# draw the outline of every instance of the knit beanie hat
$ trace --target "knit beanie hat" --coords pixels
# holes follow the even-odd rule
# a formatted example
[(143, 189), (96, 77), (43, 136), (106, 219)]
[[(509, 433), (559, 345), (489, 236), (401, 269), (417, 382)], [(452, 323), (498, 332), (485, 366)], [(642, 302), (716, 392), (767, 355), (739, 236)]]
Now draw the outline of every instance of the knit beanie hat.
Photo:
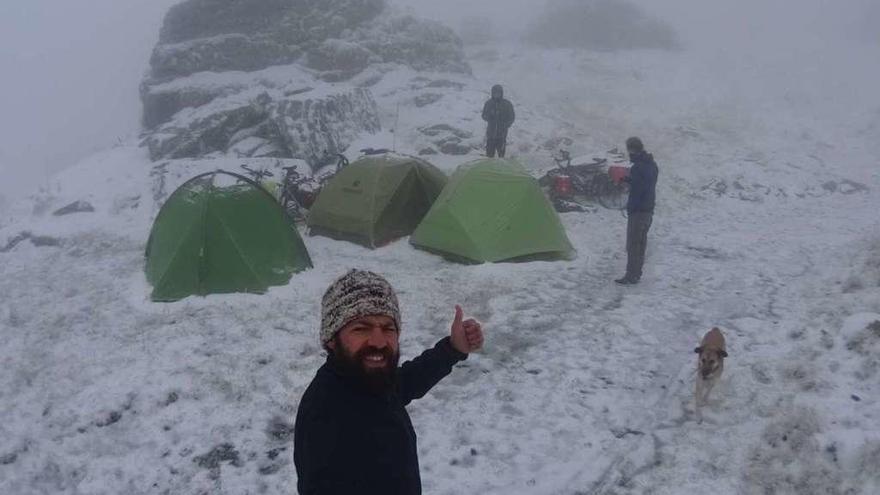
[(335, 281), (326, 291), (322, 299), (322, 317), (320, 333), (320, 339), (323, 346), (333, 339), (337, 332), (352, 320), (360, 317), (382, 315), (391, 317), (400, 331), (401, 321), (397, 297), (389, 282), (376, 273), (361, 270), (353, 269)]

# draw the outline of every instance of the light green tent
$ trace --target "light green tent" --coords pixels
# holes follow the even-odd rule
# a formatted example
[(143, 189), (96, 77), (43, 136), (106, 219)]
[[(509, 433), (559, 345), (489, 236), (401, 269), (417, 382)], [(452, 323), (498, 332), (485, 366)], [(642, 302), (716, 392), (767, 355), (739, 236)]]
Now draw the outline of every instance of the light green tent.
[(308, 215), (308, 225), (311, 233), (354, 242), (373, 248), (411, 234), (440, 193), (447, 181), (445, 174), (434, 166), (418, 158), (389, 154), (361, 158), (344, 168), (323, 187)]
[[(239, 175), (218, 171), (194, 177), (175, 190), (161, 208), (154, 222), (146, 248), (146, 275), (153, 288), (152, 301), (175, 301), (191, 295), (240, 292), (263, 293), (269, 286), (286, 284), (293, 273), (312, 267), (310, 258), (293, 222), (269, 193), (252, 181)], [(213, 181), (218, 174), (234, 176), (240, 183), (225, 187), (216, 186)]]
[(575, 253), (557, 214), (533, 177), (516, 161), (500, 159), (483, 159), (460, 166), (451, 177), (447, 186), (409, 240), (413, 245), (458, 261), (477, 263), (537, 259), (570, 259)]

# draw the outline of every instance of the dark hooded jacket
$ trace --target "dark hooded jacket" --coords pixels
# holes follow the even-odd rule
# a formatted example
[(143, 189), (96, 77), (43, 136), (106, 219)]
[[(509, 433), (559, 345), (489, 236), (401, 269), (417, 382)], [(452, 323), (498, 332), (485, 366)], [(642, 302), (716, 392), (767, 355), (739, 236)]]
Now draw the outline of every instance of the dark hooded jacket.
[(330, 358), (319, 370), (301, 399), (294, 428), (294, 459), (298, 476), (299, 495), (416, 495), (421, 493), (416, 435), (405, 407), (413, 400), (423, 397), (434, 385), (451, 372), (453, 365), (468, 356), (454, 349), (447, 337), (414, 359), (403, 364), (398, 370), (396, 385), (383, 394), (372, 392), (353, 376), (348, 375)]
[(482, 113), (483, 120), (487, 122), (487, 128), (486, 137), (489, 139), (496, 139), (506, 141), (508, 130), (515, 120), (515, 113), (512, 103), (508, 100), (503, 98), (503, 89), (497, 85), (492, 88), (492, 93), (493, 97), (486, 101)]
[(630, 188), (627, 205), (627, 213), (642, 212), (653, 212), (655, 205), (655, 191), (659, 170), (651, 154), (646, 152), (630, 153), (630, 161), (634, 164), (631, 168), (627, 179), (630, 184)]

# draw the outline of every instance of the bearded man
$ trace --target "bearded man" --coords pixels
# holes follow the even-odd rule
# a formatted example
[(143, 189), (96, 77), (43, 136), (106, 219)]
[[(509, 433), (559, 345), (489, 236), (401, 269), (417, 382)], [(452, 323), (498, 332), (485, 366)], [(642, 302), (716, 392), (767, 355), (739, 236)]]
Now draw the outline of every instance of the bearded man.
[(480, 324), (472, 319), (464, 319), (461, 307), (456, 306), (450, 334), (416, 358), (398, 367), (401, 320), (396, 294), (386, 279), (370, 271), (352, 270), (331, 284), (323, 296), (320, 340), (328, 356), (302, 397), (297, 413), (294, 435), (294, 457), (298, 478), (298, 490), (301, 495), (383, 494), (421, 494), (421, 488), (415, 431), (405, 408), (411, 401), (422, 397), (471, 352), (483, 346), (483, 336)]

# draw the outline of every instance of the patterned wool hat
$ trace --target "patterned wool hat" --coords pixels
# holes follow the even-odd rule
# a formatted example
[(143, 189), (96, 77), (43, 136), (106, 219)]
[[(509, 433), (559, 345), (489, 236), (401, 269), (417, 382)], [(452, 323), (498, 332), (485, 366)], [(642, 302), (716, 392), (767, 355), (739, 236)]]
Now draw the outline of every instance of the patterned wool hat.
[(322, 299), (322, 317), (320, 333), (320, 338), (322, 345), (332, 340), (336, 333), (352, 320), (363, 316), (384, 315), (392, 318), (400, 331), (401, 323), (398, 302), (395, 292), (387, 280), (377, 274), (372, 272), (353, 269), (335, 281), (327, 290)]

